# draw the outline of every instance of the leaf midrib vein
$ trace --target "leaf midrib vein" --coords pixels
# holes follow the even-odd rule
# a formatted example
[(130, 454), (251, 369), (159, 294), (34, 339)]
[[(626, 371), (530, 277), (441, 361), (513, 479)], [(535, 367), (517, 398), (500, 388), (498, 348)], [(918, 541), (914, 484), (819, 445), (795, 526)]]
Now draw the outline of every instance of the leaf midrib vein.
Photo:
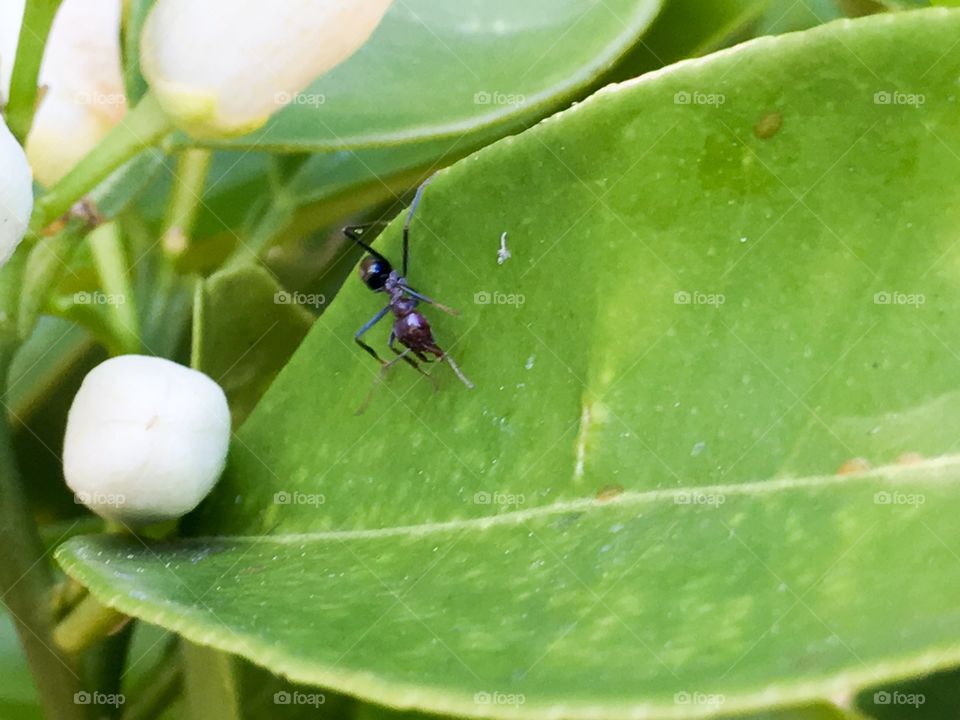
[(521, 524), (532, 518), (603, 508), (654, 503), (665, 499), (674, 502), (689, 494), (724, 496), (763, 495), (786, 491), (881, 480), (897, 479), (909, 482), (922, 482), (934, 479), (925, 472), (960, 467), (960, 454), (933, 457), (912, 464), (891, 464), (855, 474), (785, 478), (729, 484), (681, 487), (624, 493), (608, 500), (589, 498), (554, 503), (534, 508), (513, 511), (492, 516), (372, 529), (336, 530), (276, 535), (244, 535), (198, 536), (182, 539), (192, 541), (271, 542), (277, 544), (294, 544), (329, 540), (370, 539), (402, 535), (415, 536), (473, 528), (481, 530), (500, 525)]

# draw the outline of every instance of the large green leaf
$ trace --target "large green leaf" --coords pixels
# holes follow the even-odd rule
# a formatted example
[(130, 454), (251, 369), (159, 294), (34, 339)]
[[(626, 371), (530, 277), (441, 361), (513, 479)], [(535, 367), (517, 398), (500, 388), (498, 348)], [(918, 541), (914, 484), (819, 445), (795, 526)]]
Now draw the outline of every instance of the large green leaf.
[(765, 34), (778, 34), (798, 30), (804, 30), (843, 16), (841, 9), (842, 1), (832, 0), (809, 0), (803, 3), (795, 3), (788, 0), (774, 0), (753, 28), (753, 32), (758, 35)]
[(936, 720), (956, 716), (960, 710), (960, 671), (953, 669), (948, 671), (937, 673), (895, 684), (886, 683), (881, 686), (870, 688), (860, 694), (857, 698), (857, 704), (871, 718), (878, 720), (902, 720), (907, 717), (916, 720)]
[(234, 141), (229, 145), (293, 151), (308, 151), (404, 144), (444, 136), (463, 136), (494, 125), (508, 126), (524, 119), (540, 117), (595, 79), (636, 42), (660, 8), (661, 0), (528, 0), (519, 3), (514, 0), (406, 0), (395, 2), (369, 42), (350, 59), (309, 86), (295, 102), (274, 116), (261, 130)]
[(0, 671), (4, 680), (0, 687), (0, 716), (6, 720), (40, 720), (42, 714), (35, 689), (12, 622), (4, 609), (0, 609)]
[(729, 37), (754, 21), (771, 6), (771, 0), (669, 0), (650, 27), (643, 40), (634, 47), (604, 79), (608, 82), (621, 81), (686, 58), (702, 55), (720, 47)]
[[(225, 479), (187, 526), (193, 538), (149, 545), (116, 538), (74, 538), (57, 553), (62, 565), (107, 604), (265, 665), (300, 682), (314, 682), (387, 704), (468, 715), (571, 718), (690, 717), (853, 696), (858, 688), (960, 663), (960, 547), (957, 422), (960, 363), (952, 342), (957, 307), (960, 141), (955, 82), (960, 70), (960, 12), (929, 10), (836, 23), (804, 33), (760, 40), (607, 90), (566, 113), (458, 163), (430, 185), (413, 226), (411, 283), (464, 312), (458, 319), (427, 309), (437, 336), (478, 386), (468, 391), (443, 364), (432, 367), (440, 393), (405, 365), (393, 370), (362, 417), (352, 414), (375, 378), (376, 364), (352, 344), (352, 334), (382, 303), (358, 282), (348, 283), (238, 433)], [(400, 230), (393, 225), (382, 250), (396, 257)], [(504, 231), (512, 257), (498, 265), (497, 252)], [(384, 326), (369, 339), (380, 348), (387, 340)]]
[[(785, 709), (746, 714), (739, 714), (735, 716), (741, 720), (865, 720), (864, 716), (858, 714), (854, 711), (844, 710), (833, 704), (815, 704), (817, 705), (796, 706)], [(358, 704), (352, 720), (437, 720), (443, 716), (425, 714), (414, 711), (398, 711), (370, 704)]]
[(241, 266), (219, 272), (200, 282), (194, 308), (193, 347), (193, 365), (213, 378), (223, 387), (229, 402), (234, 423), (238, 424), (246, 417), (306, 334), (312, 321), (309, 303), (319, 310), (326, 301), (326, 297), (289, 292), (280, 287), (268, 271), (259, 266)]

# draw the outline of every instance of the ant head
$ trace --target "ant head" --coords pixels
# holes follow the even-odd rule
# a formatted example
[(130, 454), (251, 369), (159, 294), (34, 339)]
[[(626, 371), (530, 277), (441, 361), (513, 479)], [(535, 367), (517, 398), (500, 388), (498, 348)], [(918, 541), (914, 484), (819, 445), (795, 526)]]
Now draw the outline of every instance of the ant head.
[(383, 290), (387, 280), (393, 269), (389, 262), (385, 258), (369, 255), (363, 259), (360, 265), (359, 271), (362, 281), (374, 292)]

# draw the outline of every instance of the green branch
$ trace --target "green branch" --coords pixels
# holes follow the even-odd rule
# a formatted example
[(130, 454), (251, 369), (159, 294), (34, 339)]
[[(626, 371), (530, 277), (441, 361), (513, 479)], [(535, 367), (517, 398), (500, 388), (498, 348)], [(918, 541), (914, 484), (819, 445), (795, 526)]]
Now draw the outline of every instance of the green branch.
[(165, 348), (171, 347), (171, 330), (175, 333), (182, 329), (189, 319), (192, 283), (177, 273), (176, 262), (188, 248), (198, 213), (202, 205), (212, 154), (208, 149), (187, 149), (180, 154), (173, 188), (169, 197), (162, 236), (163, 251), (157, 259), (156, 273), (150, 306), (145, 314), (144, 327), (144, 338), (150, 347), (162, 355)]
[(62, 0), (27, 0), (25, 7), (11, 79), (10, 94), (6, 109), (6, 119), (8, 126), (20, 143), (23, 144), (31, 127), (37, 104), (38, 92), (38, 80), (45, 46), (54, 18)]
[[(84, 708), (74, 703), (74, 694), (81, 689), (79, 672), (71, 657), (57, 648), (52, 632), (55, 626), (52, 571), (23, 491), (12, 448), (9, 425), (5, 414), (0, 414), (0, 594), (13, 619), (46, 716), (56, 720), (71, 720), (85, 718)], [(6, 377), (16, 344), (7, 342), (0, 346), (0, 377)]]
[(139, 321), (136, 309), (135, 298), (129, 278), (128, 264), (117, 223), (109, 222), (92, 231), (88, 237), (88, 241), (101, 282), (105, 294), (107, 321), (111, 329), (114, 340), (112, 349), (119, 354), (142, 352)]
[(172, 125), (153, 96), (149, 93), (64, 177), (54, 185), (36, 202), (29, 227), (35, 234), (62, 216), (101, 182), (122, 165), (144, 150), (154, 146), (172, 131)]
[(93, 596), (87, 594), (59, 624), (52, 634), (57, 646), (69, 655), (76, 655), (121, 627), (129, 618), (123, 614), (99, 603)]

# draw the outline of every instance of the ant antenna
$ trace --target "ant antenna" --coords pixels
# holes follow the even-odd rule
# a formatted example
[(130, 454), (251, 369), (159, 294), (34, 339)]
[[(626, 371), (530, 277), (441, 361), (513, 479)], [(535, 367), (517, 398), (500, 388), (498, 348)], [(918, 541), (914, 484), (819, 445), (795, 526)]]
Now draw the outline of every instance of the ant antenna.
[(428, 177), (418, 188), (408, 211), (407, 217), (403, 229), (402, 269), (402, 274), (405, 278), (408, 273), (409, 245), (409, 229), (418, 205), (426, 188), (436, 176), (437, 171)]
[(367, 230), (375, 226), (389, 224), (385, 221), (377, 221), (360, 225), (347, 226), (342, 229), (343, 234), (371, 255), (384, 262), (390, 265), (389, 260), (375, 249), (363, 239)]

